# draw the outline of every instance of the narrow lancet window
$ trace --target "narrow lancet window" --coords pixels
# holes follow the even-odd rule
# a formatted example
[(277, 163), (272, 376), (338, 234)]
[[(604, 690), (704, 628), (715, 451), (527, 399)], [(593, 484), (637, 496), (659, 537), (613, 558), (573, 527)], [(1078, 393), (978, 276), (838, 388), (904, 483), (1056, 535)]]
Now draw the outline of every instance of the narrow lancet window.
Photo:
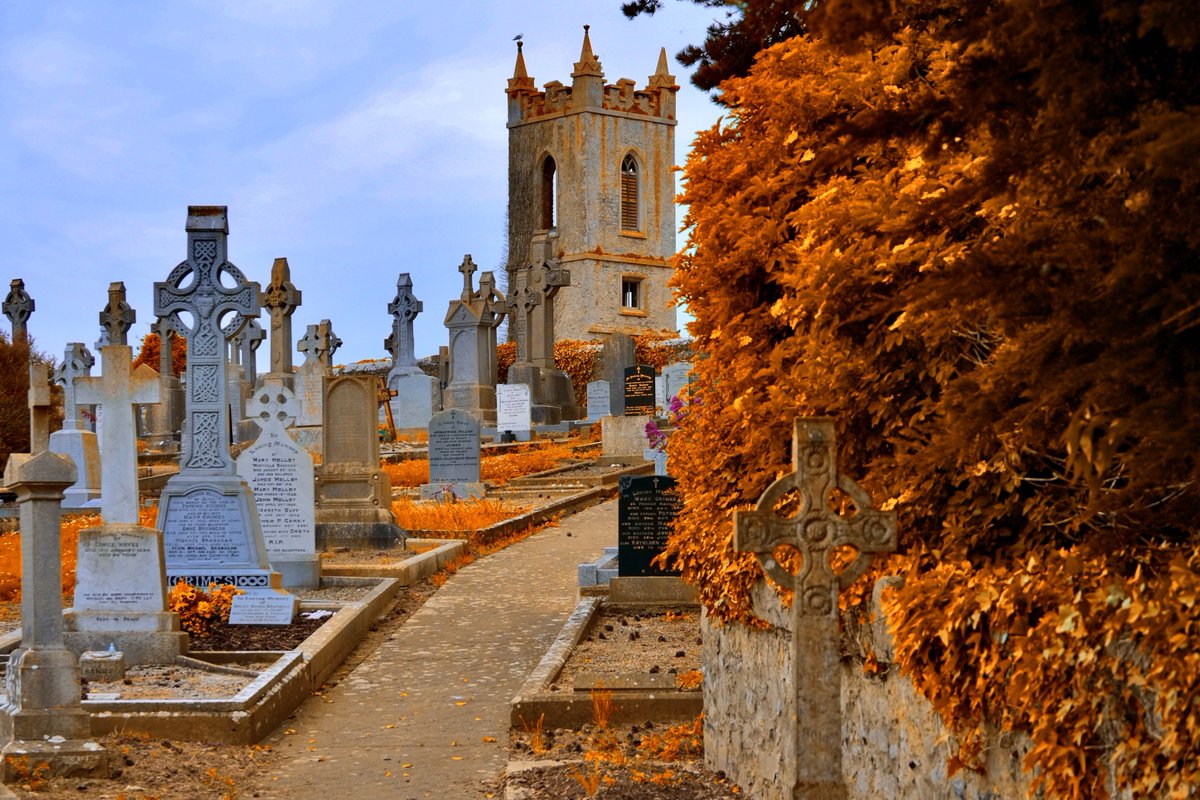
[(623, 160), (621, 170), (621, 229), (627, 231), (639, 231), (639, 176), (637, 159), (631, 154), (627, 154)]

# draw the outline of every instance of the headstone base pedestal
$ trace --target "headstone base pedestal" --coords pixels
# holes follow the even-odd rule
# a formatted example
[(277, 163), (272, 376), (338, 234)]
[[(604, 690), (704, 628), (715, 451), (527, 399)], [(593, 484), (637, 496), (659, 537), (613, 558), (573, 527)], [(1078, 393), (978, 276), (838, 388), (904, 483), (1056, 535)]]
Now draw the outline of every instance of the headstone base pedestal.
[(318, 588), (320, 584), (320, 557), (314, 553), (310, 555), (298, 555), (286, 558), (278, 557), (271, 557), (271, 565), (281, 576), (282, 584), (285, 589)]
[(67, 610), (64, 614), (64, 646), (78, 657), (88, 651), (105, 651), (111, 643), (124, 654), (126, 665), (152, 665), (173, 664), (177, 656), (188, 653), (188, 635), (180, 630), (178, 614), (170, 612), (140, 612), (115, 610), (111, 612)]
[[(58, 777), (88, 777), (109, 778), (108, 752), (98, 743), (84, 739), (53, 740), (12, 740), (0, 750), (0, 781), (7, 783), (16, 783), (29, 778), (30, 765), (48, 765), (49, 769), (39, 773), (43, 778)], [(52, 712), (42, 711), (38, 714), (48, 714)], [(90, 726), (90, 716), (86, 714)]]
[(389, 521), (318, 521), (315, 526), (317, 550), (328, 550), (335, 547), (368, 548), (390, 548), (403, 546), (408, 534), (403, 529)]
[(451, 384), (444, 389), (443, 400), (443, 408), (447, 410), (458, 409), (473, 414), (481, 424), (494, 424), (496, 420), (496, 392), (495, 387), (489, 385), (475, 384)]
[(19, 648), (11, 655), (6, 681), (10, 691), (16, 686), (16, 692), (0, 710), (0, 740), (25, 740), (31, 744), (56, 735), (68, 740), (84, 739), (90, 736), (90, 715), (79, 706), (81, 686), (78, 656), (64, 647), (30, 649)]

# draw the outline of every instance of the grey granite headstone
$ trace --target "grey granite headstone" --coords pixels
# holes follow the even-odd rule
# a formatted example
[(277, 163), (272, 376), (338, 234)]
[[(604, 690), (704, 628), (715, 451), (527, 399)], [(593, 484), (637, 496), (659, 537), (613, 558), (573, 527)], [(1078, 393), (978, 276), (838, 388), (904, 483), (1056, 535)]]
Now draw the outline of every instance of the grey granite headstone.
[(191, 206), (187, 215), (187, 258), (170, 273), (166, 281), (154, 284), (155, 314), (166, 317), (176, 332), (188, 338), (187, 403), (179, 473), (169, 479), (161, 494), (157, 526), (163, 533), (168, 581), (182, 579), (197, 587), (211, 583), (234, 584), (244, 590), (279, 590), (280, 574), (270, 568), (256, 507), (248, 484), (238, 476), (228, 448), (229, 411), (225, 375), (225, 344), (249, 318), (259, 314), (259, 287), (227, 259), (228, 224), (225, 207)]
[(423, 309), (423, 303), (412, 294), (412, 281), (409, 273), (400, 273), (397, 282), (397, 294), (388, 306), (388, 312), (393, 318), (392, 332), (384, 342), (385, 348), (392, 354), (393, 364), (387, 376), (387, 387), (396, 393), (389, 401), (395, 426), (398, 430), (424, 429), (441, 405), (441, 393), (438, 379), (425, 374), (416, 363), (413, 327), (415, 319)]
[(665, 396), (665, 404), (668, 409), (671, 402), (674, 398), (678, 397), (683, 388), (690, 382), (690, 374), (692, 366), (689, 362), (676, 362), (662, 367), (661, 376), (664, 382)]
[(319, 585), (320, 569), (316, 549), (314, 507), (314, 469), (311, 455), (292, 440), (286, 429), (294, 420), (297, 403), (292, 392), (279, 380), (271, 378), (252, 394), (247, 404), (248, 418), (261, 428), (258, 438), (237, 457), (238, 474), (250, 485), (258, 511), (264, 542), (272, 567), (280, 572), (284, 588), (311, 588)]
[(261, 303), (270, 315), (270, 368), (268, 376), (281, 381), (289, 388), (293, 388), (292, 348), (293, 344), (291, 318), (295, 311), (301, 305), (302, 294), (291, 281), (289, 265), (286, 258), (276, 258), (272, 266), (271, 281), (262, 294)]
[(478, 420), (472, 414), (456, 409), (452, 409), (435, 414), (429, 425), (429, 483), (421, 487), (422, 498), (443, 497), (451, 494), (456, 497), (483, 497), (484, 487), (480, 480), (480, 428)]
[(491, 272), (482, 273), (478, 292), (473, 287), (473, 275), (477, 268), (468, 253), (458, 268), (463, 275), (464, 285), (459, 299), (450, 302), (444, 322), (449, 332), (447, 383), (443, 392), (442, 403), (444, 409), (459, 409), (469, 412), (482, 422), (489, 423), (496, 419), (496, 368), (495, 353), (496, 329), (506, 314), (505, 298), (495, 288)]
[(611, 413), (611, 398), (610, 385), (607, 380), (598, 380), (587, 383), (587, 399), (588, 421), (596, 421)]

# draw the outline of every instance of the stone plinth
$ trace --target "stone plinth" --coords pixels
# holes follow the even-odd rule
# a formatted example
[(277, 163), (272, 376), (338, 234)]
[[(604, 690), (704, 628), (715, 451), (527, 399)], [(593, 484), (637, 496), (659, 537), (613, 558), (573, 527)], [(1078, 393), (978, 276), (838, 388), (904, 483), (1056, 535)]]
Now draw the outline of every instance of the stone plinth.
[(50, 433), (49, 444), (50, 451), (69, 457), (75, 464), (78, 470), (79, 479), (64, 491), (63, 506), (69, 508), (79, 508), (101, 498), (101, 464), (96, 433), (80, 429), (70, 430), (64, 429)]
[(441, 394), (438, 380), (419, 371), (415, 373), (401, 374), (390, 374), (388, 380), (389, 389), (395, 391), (396, 395), (390, 399), (393, 421), (398, 431), (424, 429), (428, 424), (434, 413), (441, 410)]
[(628, 458), (642, 461), (644, 451), (649, 448), (649, 441), (645, 432), (645, 425), (653, 418), (645, 416), (609, 416), (601, 419), (602, 443), (602, 453), (603, 457)]

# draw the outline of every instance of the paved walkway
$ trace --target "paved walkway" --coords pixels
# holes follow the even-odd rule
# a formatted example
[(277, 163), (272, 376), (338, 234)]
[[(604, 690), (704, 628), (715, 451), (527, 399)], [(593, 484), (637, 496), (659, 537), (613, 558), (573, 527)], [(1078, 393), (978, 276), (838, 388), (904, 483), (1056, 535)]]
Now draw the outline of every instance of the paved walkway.
[(586, 510), (461, 570), (398, 630), (324, 698), (312, 698), (287, 728), (295, 732), (271, 737), (280, 756), (276, 769), (266, 774), (261, 798), (444, 798), (454, 800), (479, 797), (481, 782), (498, 775), (506, 764), (510, 701), (557, 635), (576, 602), (576, 564), (597, 558), (605, 545), (616, 545), (616, 499)]

